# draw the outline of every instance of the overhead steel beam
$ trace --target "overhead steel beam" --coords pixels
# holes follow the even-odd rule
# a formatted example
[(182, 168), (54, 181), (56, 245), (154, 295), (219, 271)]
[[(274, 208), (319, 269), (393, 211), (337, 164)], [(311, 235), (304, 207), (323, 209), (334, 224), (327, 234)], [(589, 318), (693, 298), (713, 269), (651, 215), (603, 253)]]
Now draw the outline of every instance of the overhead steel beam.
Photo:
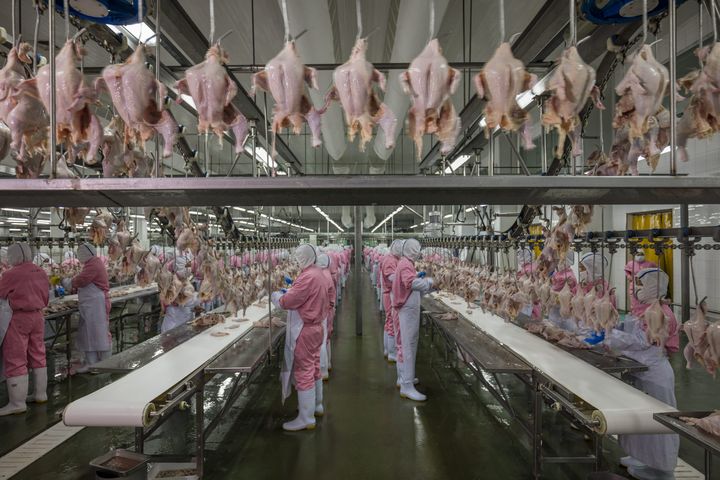
[(330, 176), (275, 178), (225, 177), (215, 178), (58, 179), (54, 180), (40, 179), (30, 180), (0, 179), (0, 205), (9, 207), (92, 206), (199, 206), (252, 205), (280, 206), (293, 205), (337, 205), (339, 201), (346, 205), (370, 205), (429, 204), (442, 205), (475, 204), (515, 205), (522, 203), (531, 205), (568, 204), (720, 204), (720, 177), (536, 177), (514, 176), (491, 177), (375, 175), (371, 176)]
[[(166, 0), (161, 3), (163, 21), (162, 25), (163, 37), (169, 42), (173, 44), (174, 48), (167, 50), (171, 53), (176, 52), (181, 52), (180, 58), (175, 58), (182, 66), (186, 67), (203, 62), (210, 42), (185, 11), (178, 0)], [(232, 72), (227, 72), (238, 88), (238, 93), (233, 100), (234, 105), (249, 119), (254, 120), (260, 125), (267, 121), (263, 113)], [(296, 173), (302, 173), (302, 163), (279, 135), (275, 140), (276, 144), (276, 149), (281, 158), (287, 162)], [(154, 28), (151, 19), (146, 19), (147, 23)], [(259, 128), (258, 133), (264, 132), (263, 128)], [(271, 139), (266, 139), (269, 143)]]

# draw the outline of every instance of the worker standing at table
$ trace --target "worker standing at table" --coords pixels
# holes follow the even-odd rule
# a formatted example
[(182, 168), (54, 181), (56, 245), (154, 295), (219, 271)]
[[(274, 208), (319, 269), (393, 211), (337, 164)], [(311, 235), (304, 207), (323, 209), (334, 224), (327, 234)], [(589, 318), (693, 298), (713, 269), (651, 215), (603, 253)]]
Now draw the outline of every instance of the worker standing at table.
[(109, 357), (111, 353), (112, 342), (109, 327), (109, 317), (111, 306), (109, 295), (109, 282), (107, 272), (101, 260), (97, 255), (95, 247), (89, 243), (84, 243), (78, 247), (77, 258), (83, 266), (81, 272), (72, 279), (72, 289), (78, 293), (78, 306), (80, 318), (77, 341), (79, 349), (85, 353), (84, 365), (77, 370), (78, 373), (86, 373), (92, 365)]
[[(200, 304), (199, 296), (197, 292), (193, 292), (192, 297), (182, 305), (176, 302), (164, 306), (164, 314), (163, 321), (161, 325), (161, 334), (173, 329), (190, 321), (194, 318), (196, 312), (200, 312), (204, 309)], [(173, 270), (180, 279), (187, 279), (191, 273), (190, 268), (191, 263), (187, 256), (179, 255), (175, 257)]]
[[(328, 293), (328, 298), (327, 309), (325, 315), (325, 320), (323, 324), (323, 342), (321, 346), (320, 365), (322, 380), (329, 380), (329, 354), (330, 356), (329, 343), (331, 330), (331, 326), (333, 319), (335, 303), (336, 288), (331, 275), (329, 268), (331, 260), (328, 254), (319, 252), (316, 264), (321, 270)], [(316, 397), (316, 402), (322, 410), (322, 399), (318, 400)]]
[(403, 241), (399, 239), (395, 239), (391, 244), (389, 252), (383, 259), (380, 266), (383, 283), (383, 303), (385, 307), (385, 314), (386, 318), (383, 331), (384, 345), (384, 355), (391, 363), (397, 361), (396, 346), (396, 336), (393, 321), (395, 314), (393, 310), (391, 299), (392, 283), (402, 252)]
[(645, 255), (643, 250), (640, 248), (634, 258), (626, 264), (624, 270), (628, 284), (628, 295), (630, 299), (630, 303), (631, 309), (636, 308), (639, 301), (635, 298), (634, 291), (635, 275), (643, 269), (652, 268), (658, 268), (657, 264), (651, 261), (646, 260)]
[(305, 243), (296, 249), (294, 257), (301, 271), (293, 283), (291, 288), (285, 292), (273, 292), (271, 299), (276, 307), (288, 311), (286, 329), (286, 338), (283, 365), (281, 372), (282, 392), (283, 403), (290, 393), (290, 385), (294, 383), (298, 396), (299, 409), (298, 416), (293, 420), (283, 424), (283, 430), (296, 431), (315, 428), (315, 413), (324, 414), (322, 406), (322, 380), (319, 365), (320, 350), (323, 339), (323, 323), (328, 303), (328, 293), (321, 269), (316, 266), (317, 254), (315, 247)]
[(397, 311), (401, 340), (398, 352), (398, 360), (401, 364), (400, 369), (400, 396), (416, 401), (426, 401), (426, 396), (415, 389), (415, 362), (419, 339), (421, 295), (430, 293), (434, 281), (430, 278), (424, 278), (424, 272), (417, 273), (414, 263), (420, 258), (421, 244), (415, 239), (407, 239), (401, 249), (402, 257), (399, 261), (392, 284), (393, 306)]
[[(608, 333), (604, 339), (605, 346), (639, 362), (648, 367), (647, 371), (634, 373), (629, 375), (635, 387), (672, 407), (676, 407), (674, 372), (668, 360), (668, 355), (679, 351), (679, 328), (677, 320), (670, 307), (662, 301), (667, 293), (669, 278), (667, 274), (658, 268), (642, 269), (635, 277), (635, 295), (638, 302), (631, 312), (626, 316), (621, 330), (615, 329)], [(628, 455), (621, 459), (621, 464), (627, 467), (631, 476), (640, 479), (673, 479), (679, 448), (679, 436), (675, 434), (658, 434), (656, 435), (619, 435), (619, 443)], [(666, 341), (660, 345), (651, 343), (647, 335), (648, 325), (642, 316), (657, 300), (661, 300), (662, 309), (665, 315)]]
[(12, 314), (3, 343), (2, 353), (8, 391), (9, 403), (0, 410), (0, 416), (23, 413), (28, 409), (26, 403), (29, 384), (28, 366), (33, 370), (35, 381), (34, 401), (40, 403), (47, 401), (47, 379), (46, 356), (44, 340), (44, 319), (43, 310), (49, 303), (49, 279), (43, 269), (32, 263), (32, 255), (29, 245), (23, 242), (14, 244), (8, 248), (8, 262), (11, 268), (4, 272), (0, 280), (0, 297), (8, 301)]

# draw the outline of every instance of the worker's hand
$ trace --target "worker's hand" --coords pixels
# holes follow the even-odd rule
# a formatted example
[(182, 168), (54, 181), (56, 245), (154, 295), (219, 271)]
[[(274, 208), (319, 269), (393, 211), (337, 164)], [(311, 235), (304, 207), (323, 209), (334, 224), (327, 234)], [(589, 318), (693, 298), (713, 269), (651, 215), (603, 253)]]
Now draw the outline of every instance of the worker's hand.
[(293, 283), (293, 279), (286, 275), (284, 278), (285, 283), (289, 286), (291, 286)]
[(282, 288), (281, 287), (280, 292), (283, 294), (287, 293), (288, 290), (284, 288)]
[(584, 339), (584, 342), (589, 344), (590, 345), (595, 345), (599, 344), (603, 342), (605, 338), (605, 332), (603, 329), (599, 334), (595, 332), (594, 332), (588, 337)]
[(424, 271), (420, 271), (419, 273), (418, 271), (417, 277), (422, 279), (426, 277), (426, 272)]
[(276, 291), (271, 294), (271, 302), (277, 307), (279, 307), (279, 300), (283, 295), (284, 294), (280, 291)]

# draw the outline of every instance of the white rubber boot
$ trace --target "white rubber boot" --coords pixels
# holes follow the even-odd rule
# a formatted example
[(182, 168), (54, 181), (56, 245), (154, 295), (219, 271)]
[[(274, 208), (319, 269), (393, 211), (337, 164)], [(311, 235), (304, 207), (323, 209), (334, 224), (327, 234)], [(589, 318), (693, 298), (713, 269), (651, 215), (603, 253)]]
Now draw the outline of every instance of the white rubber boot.
[(47, 394), (47, 367), (33, 369), (34, 385), (34, 389), (33, 394), (27, 396), (26, 402), (29, 403), (35, 402), (36, 403), (46, 403), (48, 399)]
[(99, 361), (99, 358), (96, 351), (85, 351), (84, 354), (83, 365), (76, 369), (76, 373), (85, 373), (89, 372), (91, 366)]
[(388, 361), (392, 362), (396, 362), (397, 361), (396, 350), (395, 340), (395, 336), (388, 335), (387, 338), (387, 347), (388, 353), (387, 355)]
[(314, 416), (315, 406), (315, 388), (303, 391), (298, 391), (298, 417), (291, 421), (283, 424), (283, 429), (286, 431), (292, 431), (311, 430), (315, 428), (315, 420)]
[(8, 378), (6, 382), (8, 391), (9, 403), (4, 407), (0, 409), (0, 417), (9, 415), (25, 413), (27, 410), (26, 399), (28, 391), (28, 382), (29, 378), (27, 374), (20, 376)]
[(426, 401), (427, 397), (416, 390), (414, 385), (417, 380), (414, 375), (414, 364), (408, 362), (404, 362), (401, 372), (400, 397), (420, 402)]
[(620, 463), (622, 466), (629, 467), (640, 467), (645, 466), (645, 464), (631, 456), (625, 456), (627, 457), (623, 457), (620, 459)]
[(315, 405), (314, 416), (318, 417), (322, 417), (324, 415), (323, 396), (323, 380), (318, 380), (315, 384)]

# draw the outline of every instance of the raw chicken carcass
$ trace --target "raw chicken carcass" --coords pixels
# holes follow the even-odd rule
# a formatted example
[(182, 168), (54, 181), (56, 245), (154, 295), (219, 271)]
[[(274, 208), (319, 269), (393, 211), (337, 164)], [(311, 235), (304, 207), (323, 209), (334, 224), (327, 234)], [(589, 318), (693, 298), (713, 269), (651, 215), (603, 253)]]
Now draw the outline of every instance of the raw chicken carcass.
[[(97, 94), (94, 88), (87, 85), (83, 75), (76, 65), (87, 54), (84, 48), (76, 39), (69, 39), (65, 44), (56, 57), (56, 128), (58, 141), (65, 143), (69, 151), (73, 146), (85, 150), (84, 161), (90, 164), (95, 163), (98, 151), (101, 145), (103, 137), (103, 130), (100, 121), (90, 109), (90, 105), (97, 101)], [(51, 111), (51, 98), (50, 88), (51, 79), (50, 65), (45, 65), (38, 70), (37, 78), (25, 81), (30, 84), (37, 82), (38, 92), (46, 111)], [(74, 161), (72, 154), (68, 160)]]
[(681, 420), (702, 430), (714, 436), (720, 437), (720, 411), (716, 411), (711, 414), (703, 418), (686, 417), (684, 416), (679, 417)]
[(110, 229), (114, 220), (113, 215), (109, 212), (104, 210), (98, 209), (98, 213), (93, 220), (89, 228), (88, 233), (93, 244), (98, 245), (103, 245), (108, 237)]
[(164, 146), (162, 156), (167, 157), (171, 155), (178, 131), (178, 125), (169, 110), (163, 108), (163, 103), (158, 104), (157, 97), (163, 102), (166, 96), (166, 87), (156, 79), (146, 66), (145, 44), (139, 44), (132, 55), (122, 64), (109, 65), (103, 69), (101, 76), (96, 79), (95, 84), (97, 91), (106, 91), (110, 94), (114, 106), (118, 114), (125, 123), (125, 143), (133, 142), (144, 149), (144, 143), (148, 140), (157, 132), (163, 139)]
[(630, 94), (634, 108), (629, 118), (629, 136), (631, 140), (641, 137), (647, 133), (650, 127), (649, 120), (659, 109), (669, 84), (669, 75), (667, 69), (655, 59), (650, 45), (643, 45), (635, 55), (627, 72), (616, 88), (617, 95), (622, 96)]
[(571, 304), (573, 295), (572, 290), (569, 283), (566, 282), (564, 286), (561, 290), (557, 295), (559, 306), (560, 315), (564, 318), (569, 318), (572, 314)]
[(707, 349), (703, 358), (706, 370), (714, 375), (716, 370), (720, 365), (720, 322), (714, 322), (707, 327), (706, 332)]
[(594, 315), (593, 321), (595, 325), (595, 330), (599, 332), (599, 331), (603, 330), (607, 332), (611, 331), (617, 324), (619, 319), (619, 315), (616, 309), (612, 303), (611, 298), (614, 289), (612, 289), (596, 301), (593, 307)]
[(647, 331), (646, 331), (648, 342), (653, 345), (664, 346), (668, 336), (668, 320), (662, 308), (661, 301), (657, 299), (642, 315), (642, 319), (647, 326)]
[[(37, 82), (25, 82), (25, 70), (21, 63), (31, 63), (32, 47), (26, 43), (21, 43), (10, 50), (6, 64), (0, 71), (0, 121), (5, 122), (9, 128), (12, 139), (11, 148), (21, 158), (28, 154), (37, 153), (37, 149), (44, 147), (44, 143), (47, 137), (47, 128), (49, 121), (37, 89)], [(6, 155), (0, 155), (1, 159)]]
[(584, 297), (583, 288), (577, 288), (576, 292), (571, 301), (571, 310), (572, 316), (578, 323), (583, 322), (584, 324), (586, 318), (585, 314)]
[[(203, 134), (211, 131), (217, 135), (221, 142), (225, 131), (231, 129), (235, 137), (235, 154), (241, 153), (243, 149), (243, 144), (248, 131), (248, 122), (246, 118), (231, 102), (238, 92), (237, 84), (228, 76), (225, 66), (228, 62), (228, 56), (218, 41), (206, 52), (205, 61), (186, 70), (184, 79), (178, 81), (175, 86), (181, 94), (186, 94), (192, 97), (198, 112), (198, 133)], [(177, 103), (182, 102), (182, 97), (178, 96)]]
[(707, 349), (706, 331), (708, 324), (706, 317), (707, 309), (706, 299), (703, 299), (698, 305), (692, 318), (683, 324), (683, 330), (688, 338), (688, 343), (684, 350), (684, 354), (686, 361), (686, 368), (691, 369), (693, 359), (701, 362)]
[(313, 147), (321, 146), (321, 114), (314, 106), (306, 94), (305, 84), (314, 89), (318, 89), (316, 70), (303, 64), (298, 54), (294, 41), (288, 41), (281, 52), (266, 64), (265, 69), (252, 76), (252, 93), (259, 89), (270, 92), (274, 100), (272, 130), (276, 136), (282, 128), (292, 128), (294, 134), (300, 134), (303, 122), (307, 121), (312, 134), (312, 143)]
[(142, 260), (137, 264), (140, 268), (135, 277), (135, 281), (140, 287), (145, 287), (154, 282), (157, 275), (161, 267), (159, 259), (151, 252), (147, 252)]
[(486, 136), (498, 126), (504, 130), (513, 132), (522, 129), (525, 148), (529, 149), (534, 147), (527, 124), (528, 114), (518, 105), (517, 100), (518, 95), (532, 88), (537, 82), (537, 77), (527, 72), (522, 62), (514, 57), (509, 43), (503, 42), (496, 50), (491, 58), (475, 78), (475, 86), (479, 98), (486, 100), (485, 111), (486, 124), (485, 129)]
[(371, 63), (366, 60), (367, 38), (358, 38), (352, 51), (350, 59), (346, 63), (335, 69), (333, 76), (333, 85), (326, 96), (326, 103), (323, 112), (327, 109), (329, 102), (333, 100), (339, 100), (345, 113), (348, 139), (351, 143), (359, 131), (360, 135), (359, 151), (365, 151), (365, 147), (371, 138), (374, 125), (378, 124), (385, 134), (385, 148), (390, 149), (394, 146), (397, 118), (390, 108), (379, 100), (373, 89), (373, 83), (377, 83), (381, 90), (385, 91), (386, 80), (384, 74), (375, 69)]
[(415, 142), (417, 158), (421, 157), (423, 134), (435, 134), (441, 144), (440, 151), (442, 155), (448, 154), (455, 145), (460, 129), (460, 120), (456, 113), (451, 96), (457, 90), (461, 77), (460, 72), (450, 67), (443, 54), (438, 39), (432, 39), (424, 49), (411, 63), (407, 71), (400, 74), (400, 82), (404, 92), (411, 97), (411, 106), (408, 115), (408, 129)]
[(545, 112), (542, 118), (543, 125), (547, 128), (555, 128), (559, 135), (555, 156), (558, 158), (562, 157), (566, 136), (569, 136), (573, 147), (572, 152), (575, 157), (581, 154), (581, 145), (579, 141), (579, 134), (580, 122), (579, 115), (592, 94), (597, 109), (605, 109), (599, 98), (600, 93), (598, 88), (595, 84), (596, 74), (594, 69), (583, 61), (578, 52), (576, 47), (572, 46), (563, 52), (559, 64), (551, 78), (548, 89), (553, 91), (553, 95), (545, 102)]

